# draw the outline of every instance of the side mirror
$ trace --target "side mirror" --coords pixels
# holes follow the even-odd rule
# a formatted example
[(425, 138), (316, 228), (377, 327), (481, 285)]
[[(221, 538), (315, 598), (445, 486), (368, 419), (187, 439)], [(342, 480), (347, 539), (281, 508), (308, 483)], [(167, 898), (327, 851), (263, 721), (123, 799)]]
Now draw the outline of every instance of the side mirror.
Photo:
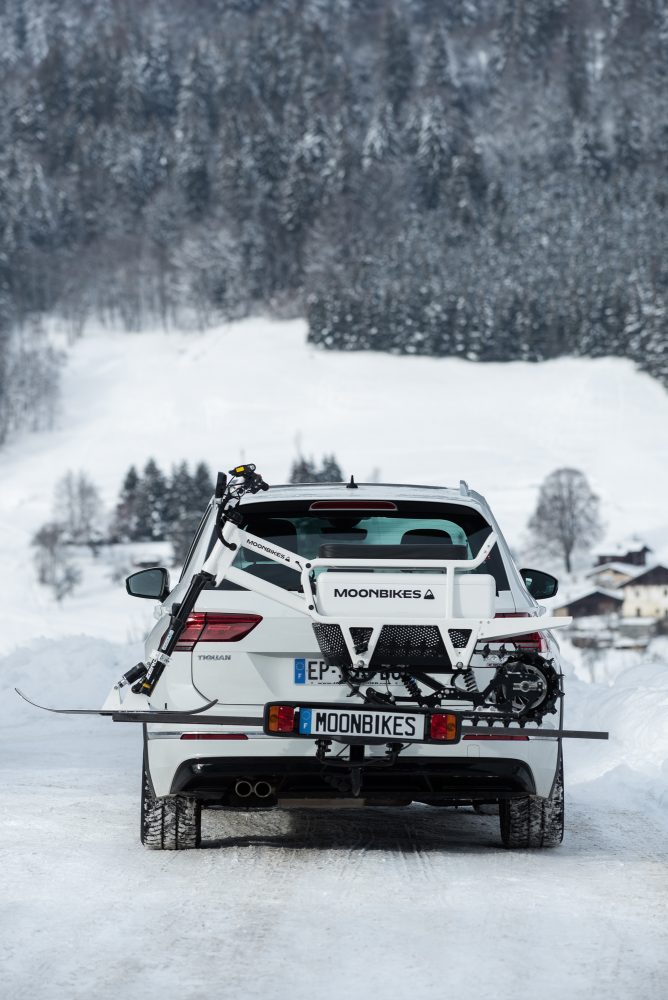
[(170, 578), (167, 569), (157, 567), (139, 571), (126, 578), (126, 589), (128, 594), (135, 597), (164, 601), (170, 592)]
[(537, 600), (546, 599), (555, 596), (558, 590), (558, 580), (553, 576), (542, 571), (524, 568), (520, 570), (520, 574), (529, 593)]

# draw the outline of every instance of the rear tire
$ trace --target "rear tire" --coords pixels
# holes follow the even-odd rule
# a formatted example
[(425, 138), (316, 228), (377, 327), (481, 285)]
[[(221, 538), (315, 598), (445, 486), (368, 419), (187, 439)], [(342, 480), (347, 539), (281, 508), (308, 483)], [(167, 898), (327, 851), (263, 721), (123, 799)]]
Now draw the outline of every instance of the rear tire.
[(550, 797), (528, 796), (522, 798), (500, 801), (499, 809), (501, 837), (504, 847), (512, 849), (525, 848), (546, 848), (558, 846), (563, 841), (564, 827), (564, 791), (563, 768), (561, 760)]
[(193, 798), (178, 795), (165, 797), (156, 797), (145, 764), (142, 773), (141, 817), (141, 826), (140, 835), (142, 844), (152, 850), (185, 850), (199, 847), (201, 838), (201, 807), (199, 802)]

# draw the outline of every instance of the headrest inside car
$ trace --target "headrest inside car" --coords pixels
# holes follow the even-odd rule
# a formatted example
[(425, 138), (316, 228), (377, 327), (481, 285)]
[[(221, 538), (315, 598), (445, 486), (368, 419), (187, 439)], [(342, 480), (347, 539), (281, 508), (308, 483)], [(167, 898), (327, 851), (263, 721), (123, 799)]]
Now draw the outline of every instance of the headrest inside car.
[(271, 542), (290, 551), (297, 551), (297, 531), (293, 523), (285, 519), (271, 518), (267, 518), (250, 521), (245, 529), (249, 533), (255, 535), (267, 541)]
[(401, 544), (429, 544), (432, 540), (436, 543), (443, 543), (452, 544), (452, 538), (450, 534), (444, 530), (435, 528), (422, 528), (418, 529), (412, 529), (404, 533), (401, 540)]
[(426, 544), (374, 545), (366, 545), (342, 543), (329, 543), (320, 546), (318, 557), (328, 559), (364, 559), (375, 560), (390, 559), (409, 560), (434, 559), (455, 560), (467, 558), (467, 550), (465, 545), (441, 544), (436, 542)]

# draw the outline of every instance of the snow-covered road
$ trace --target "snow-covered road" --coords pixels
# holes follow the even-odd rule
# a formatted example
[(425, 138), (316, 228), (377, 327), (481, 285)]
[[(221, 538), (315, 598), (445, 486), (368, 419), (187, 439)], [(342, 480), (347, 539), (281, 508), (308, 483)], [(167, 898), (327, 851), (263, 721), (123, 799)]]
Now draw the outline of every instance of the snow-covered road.
[[(103, 721), (49, 716), (24, 707), (3, 727), (0, 790), (2, 885), (0, 944), (2, 995), (10, 1000), (225, 997), (326, 998), (381, 996), (393, 1000), (404, 998), (587, 998), (664, 998), (668, 992), (668, 831), (660, 811), (640, 809), (587, 801), (586, 785), (575, 785), (568, 802), (567, 838), (560, 850), (510, 853), (499, 847), (497, 817), (429, 808), (205, 814), (205, 850), (167, 855), (145, 851), (138, 842), (140, 732)], [(14, 657), (4, 668), (32, 673)], [(86, 703), (92, 681), (83, 683), (80, 703)]]

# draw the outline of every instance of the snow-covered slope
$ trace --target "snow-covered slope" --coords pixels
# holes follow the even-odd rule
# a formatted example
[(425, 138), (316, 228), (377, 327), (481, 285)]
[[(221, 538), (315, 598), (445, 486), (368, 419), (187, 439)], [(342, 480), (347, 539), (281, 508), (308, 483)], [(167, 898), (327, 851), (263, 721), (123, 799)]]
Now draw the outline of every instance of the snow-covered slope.
[(611, 538), (635, 532), (668, 534), (668, 517), (663, 499), (668, 493), (668, 395), (659, 384), (622, 359), (565, 359), (539, 364), (480, 364), (450, 359), (398, 357), (383, 354), (323, 352), (307, 346), (305, 323), (249, 320), (203, 333), (132, 335), (108, 332), (91, 333), (71, 348), (65, 373), (62, 411), (57, 431), (22, 438), (0, 452), (3, 518), (10, 521), (12, 531), (28, 529), (49, 511), (53, 482), (68, 468), (85, 468), (102, 487), (109, 503), (115, 499), (123, 473), (131, 462), (142, 464), (152, 454), (164, 467), (181, 458), (206, 459), (215, 469), (243, 458), (257, 462), (269, 482), (284, 482), (298, 446), (306, 455), (334, 451), (346, 473), (365, 480), (377, 469), (385, 481), (455, 484), (463, 477), (489, 498), (508, 536), (517, 538), (524, 527), (542, 478), (557, 466), (568, 465), (583, 469), (601, 496)]

